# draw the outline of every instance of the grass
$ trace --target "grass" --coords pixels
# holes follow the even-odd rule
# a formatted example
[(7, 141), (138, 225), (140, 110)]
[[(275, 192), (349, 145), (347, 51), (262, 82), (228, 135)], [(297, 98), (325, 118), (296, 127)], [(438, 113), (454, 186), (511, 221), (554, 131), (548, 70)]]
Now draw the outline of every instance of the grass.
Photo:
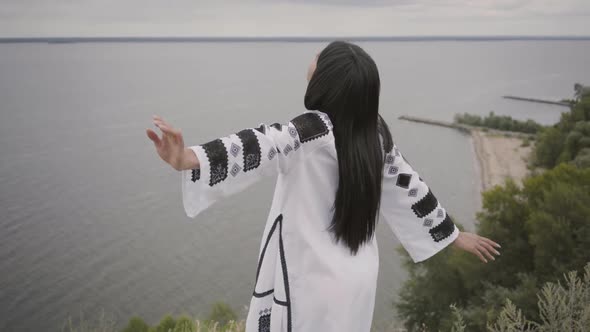
[[(576, 271), (571, 271), (565, 275), (563, 280), (556, 283), (546, 283), (537, 295), (540, 321), (532, 321), (526, 318), (520, 309), (507, 299), (504, 306), (497, 319), (487, 326), (489, 332), (585, 332), (589, 330), (590, 324), (590, 262), (585, 267), (581, 277)], [(236, 314), (227, 304), (220, 302), (214, 305), (208, 317), (204, 320), (194, 319), (188, 316), (181, 316), (177, 318), (166, 316), (155, 326), (150, 326), (138, 317), (132, 317), (122, 331), (127, 332), (245, 332), (245, 321), (236, 319)], [(95, 321), (89, 321), (81, 314), (77, 320), (69, 318), (64, 325), (63, 332), (110, 332), (121, 331), (116, 328), (115, 321), (102, 312)], [(451, 308), (454, 318), (451, 332), (463, 332), (469, 330), (464, 321), (461, 309), (453, 305)], [(402, 328), (391, 326), (385, 331), (407, 331)], [(426, 327), (422, 331), (429, 331)]]

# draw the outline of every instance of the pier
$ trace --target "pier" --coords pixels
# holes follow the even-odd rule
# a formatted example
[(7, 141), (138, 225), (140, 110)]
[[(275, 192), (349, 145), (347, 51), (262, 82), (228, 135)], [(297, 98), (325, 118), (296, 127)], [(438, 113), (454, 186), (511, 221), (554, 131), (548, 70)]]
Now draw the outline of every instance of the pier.
[(481, 130), (493, 135), (500, 135), (510, 137), (534, 139), (536, 135), (532, 134), (509, 131), (500, 130), (484, 127), (473, 126), (452, 122), (448, 122), (417, 117), (406, 115), (400, 115), (398, 119), (407, 121), (414, 122), (443, 127), (452, 128), (463, 132), (470, 133), (475, 130)]
[(548, 104), (560, 106), (569, 107), (571, 106), (571, 104), (567, 102), (561, 101), (547, 100), (532, 98), (513, 96), (507, 95), (502, 98), (514, 100), (521, 101), (531, 102)]

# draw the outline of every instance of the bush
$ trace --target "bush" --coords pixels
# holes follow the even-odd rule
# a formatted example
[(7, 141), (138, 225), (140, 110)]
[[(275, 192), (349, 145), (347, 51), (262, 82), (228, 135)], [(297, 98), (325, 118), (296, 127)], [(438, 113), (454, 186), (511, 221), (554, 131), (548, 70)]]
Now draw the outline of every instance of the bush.
[[(582, 279), (575, 270), (568, 273), (564, 276), (565, 284), (547, 282), (536, 295), (538, 299), (537, 306), (539, 320), (535, 321), (527, 319), (526, 315), (508, 298), (494, 323), (487, 326), (488, 331), (493, 332), (559, 332), (563, 331), (574, 332), (586, 332), (590, 326), (590, 263), (586, 263)], [(462, 331), (465, 327), (462, 311), (451, 305), (453, 318), (453, 331)]]
[(127, 326), (121, 331), (126, 332), (148, 332), (149, 328), (149, 325), (142, 320), (141, 318), (137, 317), (132, 317), (129, 322)]
[(207, 320), (217, 322), (223, 326), (227, 325), (231, 321), (237, 321), (237, 316), (230, 306), (225, 303), (221, 302), (216, 302), (213, 306), (209, 315), (208, 316)]
[[(575, 270), (568, 273), (564, 276), (565, 284), (547, 282), (536, 295), (537, 300), (537, 312), (538, 320), (529, 320), (525, 314), (511, 300), (507, 299), (495, 322), (487, 326), (488, 332), (559, 332), (563, 331), (574, 332), (586, 332), (590, 326), (590, 263), (587, 263), (584, 269), (584, 274), (581, 279)], [(464, 331), (465, 325), (462, 311), (451, 304), (451, 314), (454, 320), (451, 331)]]
[(181, 316), (177, 321), (174, 328), (173, 332), (197, 332), (197, 327), (191, 318), (187, 316)]
[(581, 266), (590, 261), (590, 224), (587, 219), (590, 214), (590, 168), (581, 169), (571, 165), (563, 164), (553, 169), (525, 179), (521, 188), (509, 179), (505, 184), (483, 193), (483, 211), (478, 213), (478, 234), (498, 241), (502, 246), (502, 254), (496, 261), (485, 264), (481, 264), (469, 254), (451, 249), (446, 250), (419, 264), (414, 264), (406, 256), (406, 267), (409, 271), (409, 277), (402, 288), (396, 306), (398, 314), (405, 320), (407, 330), (423, 330), (425, 325), (428, 331), (448, 331), (452, 329), (454, 319), (448, 308), (451, 303), (463, 308), (462, 314), (468, 331), (485, 331), (488, 323), (495, 322), (502, 313), (507, 298), (520, 309), (522, 314), (534, 322), (540, 319), (535, 296), (545, 282), (552, 281), (567, 272)]
[(168, 315), (163, 318), (155, 328), (155, 332), (173, 332), (174, 329), (176, 325), (176, 322), (172, 316)]

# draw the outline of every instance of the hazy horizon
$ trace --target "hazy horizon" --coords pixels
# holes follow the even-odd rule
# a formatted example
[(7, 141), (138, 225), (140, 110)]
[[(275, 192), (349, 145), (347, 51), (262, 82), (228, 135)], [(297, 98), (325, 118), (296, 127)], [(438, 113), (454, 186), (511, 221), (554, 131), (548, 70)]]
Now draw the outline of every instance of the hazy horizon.
[(323, 35), (311, 36), (284, 35), (266, 36), (197, 36), (158, 36), (154, 35), (136, 36), (113, 35), (105, 36), (93, 36), (89, 37), (72, 35), (68, 36), (50, 36), (38, 37), (24, 36), (0, 37), (0, 42), (49, 42), (53, 41), (76, 42), (109, 42), (113, 41), (118, 42), (133, 41), (146, 42), (175, 41), (184, 42), (219, 41), (223, 42), (244, 41), (270, 41), (313, 42), (322, 42), (340, 39), (352, 41), (463, 41), (509, 41), (514, 40), (525, 41), (529, 40), (533, 41), (554, 40), (586, 41), (590, 40), (590, 34), (583, 35), (398, 35), (382, 36), (374, 35), (352, 36)]
[(85, 0), (81, 1), (51, 0), (41, 2), (30, 0), (5, 0), (0, 6), (0, 37), (40, 37), (63, 36), (96, 37), (117, 35), (122, 33), (127, 37), (154, 36), (167, 37), (208, 36), (212, 37), (279, 36), (448, 36), (485, 35), (532, 35), (549, 36), (590, 34), (590, 2), (582, 0), (416, 0), (219, 0), (214, 2), (187, 0), (180, 0), (171, 4), (155, 0)]

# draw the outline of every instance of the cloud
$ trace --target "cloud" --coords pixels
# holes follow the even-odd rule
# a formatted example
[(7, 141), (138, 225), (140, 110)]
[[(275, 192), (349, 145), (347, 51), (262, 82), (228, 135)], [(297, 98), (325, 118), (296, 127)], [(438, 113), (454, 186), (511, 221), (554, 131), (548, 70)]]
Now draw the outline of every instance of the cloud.
[(590, 1), (586, 0), (316, 0), (226, 0), (206, 1), (184, 0), (167, 1), (155, 0), (1, 0), (0, 5), (0, 36), (274, 36), (288, 36), (429, 35), (590, 35)]

